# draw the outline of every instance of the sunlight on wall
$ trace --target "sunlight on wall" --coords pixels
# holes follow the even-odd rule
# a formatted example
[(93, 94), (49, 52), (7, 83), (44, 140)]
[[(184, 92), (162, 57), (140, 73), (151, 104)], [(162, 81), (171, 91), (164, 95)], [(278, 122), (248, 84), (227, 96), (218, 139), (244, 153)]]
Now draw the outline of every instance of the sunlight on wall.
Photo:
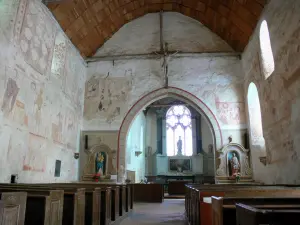
[(247, 100), (248, 102), (248, 108), (250, 127), (250, 132), (251, 144), (254, 145), (261, 146), (262, 150), (265, 150), (265, 142), (263, 136), (262, 120), (261, 115), (261, 109), (260, 104), (258, 91), (256, 86), (254, 83), (250, 83), (248, 90)]
[(261, 60), (262, 68), (262, 72), (264, 75), (265, 79), (267, 79), (273, 72), (275, 68), (274, 59), (271, 44), (268, 26), (266, 21), (265, 20), (261, 23), (260, 30), (259, 38), (260, 40)]

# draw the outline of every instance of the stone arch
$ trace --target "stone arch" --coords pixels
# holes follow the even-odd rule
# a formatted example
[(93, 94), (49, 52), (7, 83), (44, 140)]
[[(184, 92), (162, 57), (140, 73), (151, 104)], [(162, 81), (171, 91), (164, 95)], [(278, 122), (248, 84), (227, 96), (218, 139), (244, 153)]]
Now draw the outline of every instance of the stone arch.
[(223, 145), (222, 135), (220, 127), (216, 117), (209, 107), (201, 100), (194, 95), (186, 91), (179, 88), (174, 87), (162, 88), (153, 91), (145, 95), (138, 100), (131, 108), (127, 113), (125, 117), (122, 122), (121, 126), (119, 130), (118, 141), (117, 164), (118, 169), (121, 165), (126, 169), (125, 157), (126, 153), (126, 137), (131, 125), (134, 120), (136, 116), (143, 108), (160, 99), (167, 97), (173, 97), (188, 103), (193, 107), (204, 117), (210, 128), (213, 136), (215, 150), (221, 149)]

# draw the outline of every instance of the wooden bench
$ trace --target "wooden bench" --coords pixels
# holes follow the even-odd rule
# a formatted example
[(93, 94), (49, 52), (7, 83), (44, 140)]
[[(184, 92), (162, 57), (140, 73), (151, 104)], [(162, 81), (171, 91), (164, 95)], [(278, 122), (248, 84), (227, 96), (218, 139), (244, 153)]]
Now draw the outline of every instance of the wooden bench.
[(185, 193), (185, 185), (189, 183), (189, 181), (186, 181), (180, 180), (178, 181), (169, 181), (168, 186), (168, 194), (171, 195), (184, 195)]
[(25, 192), (6, 192), (2, 193), (0, 192), (0, 218), (1, 225), (8, 225), (12, 224), (17, 225), (24, 225), (25, 221), (25, 213), (26, 209), (27, 193)]
[(164, 196), (164, 192), (163, 185), (161, 184), (132, 184), (134, 187), (134, 202), (159, 202), (159, 203), (163, 202)]
[(126, 216), (126, 202), (127, 204), (126, 197), (126, 185), (114, 184), (97, 183), (91, 182), (78, 182), (74, 183), (62, 183), (46, 184), (49, 185), (59, 187), (63, 186), (70, 187), (81, 187), (93, 189), (94, 188), (100, 188), (101, 192), (100, 203), (99, 209), (100, 207), (100, 216), (101, 224), (110, 224), (112, 220), (113, 221), (114, 221), (120, 216)]
[(269, 191), (270, 195), (266, 194), (265, 196), (255, 197), (218, 197), (212, 196), (212, 215), (213, 225), (234, 225), (236, 222), (236, 203), (242, 203), (253, 206), (258, 207), (261, 209), (274, 209), (278, 208), (293, 209), (297, 208), (300, 209), (300, 198), (292, 198), (294, 197), (289, 198), (275, 197)]
[(210, 225), (212, 224), (212, 218), (211, 214), (212, 208), (211, 203), (205, 201), (206, 197), (216, 196), (223, 197), (227, 191), (238, 190), (259, 190), (261, 189), (266, 190), (287, 189), (291, 190), (298, 187), (291, 186), (291, 187), (284, 186), (266, 185), (244, 185), (238, 184), (240, 185), (187, 185), (186, 194), (186, 198), (188, 202), (186, 204), (186, 212), (187, 218), (191, 225), (201, 224)]
[(278, 209), (269, 209), (265, 206), (264, 209), (251, 206), (239, 203), (237, 204), (236, 205), (236, 224), (239, 225), (259, 225), (263, 224), (282, 225), (298, 225), (299, 223), (300, 213), (300, 209), (296, 207), (295, 209), (290, 208), (286, 208), (286, 206), (280, 206), (276, 208)]
[[(101, 224), (110, 224), (111, 222), (116, 220), (120, 214), (119, 206), (120, 204), (119, 197), (120, 199), (120, 185), (112, 184), (105, 184), (90, 182), (80, 182), (76, 183), (60, 183), (50, 184), (48, 185), (54, 186), (58, 186), (58, 187), (62, 186), (71, 187), (82, 187), (92, 189), (96, 188), (100, 188), (100, 206), (99, 204), (100, 212), (100, 216)], [(126, 187), (124, 187), (124, 195), (126, 198)], [(121, 202), (122, 205), (124, 201), (124, 207), (125, 209), (125, 205), (126, 199), (122, 201)]]
[[(52, 184), (0, 184), (0, 188), (4, 186), (4, 187), (9, 188), (24, 188), (32, 190), (32, 189), (43, 190), (65, 190), (64, 197), (64, 202), (69, 203), (63, 207), (63, 218), (64, 224), (73, 224), (74, 222), (77, 224), (82, 224), (91, 225), (100, 224), (100, 215), (101, 193), (101, 189), (99, 188), (85, 189), (87, 188), (79, 188), (71, 186)], [(70, 221), (73, 213), (73, 223)], [(74, 201), (71, 200), (74, 199)]]
[(32, 184), (27, 185), (9, 184), (3, 185), (3, 183), (0, 187), (19, 188), (24, 188), (32, 190), (37, 190), (35, 189), (44, 190), (64, 190), (63, 211), (62, 223), (64, 224), (77, 225), (84, 225), (85, 211), (85, 188), (60, 187), (51, 187), (44, 185), (40, 186), (36, 185), (30, 185)]
[(4, 193), (5, 192), (27, 192), (26, 208), (25, 215), (25, 225), (39, 224), (50, 225), (62, 225), (63, 205), (63, 199), (64, 191), (58, 190), (51, 190), (51, 191), (35, 189), (17, 188), (4, 187), (0, 187), (0, 192)]

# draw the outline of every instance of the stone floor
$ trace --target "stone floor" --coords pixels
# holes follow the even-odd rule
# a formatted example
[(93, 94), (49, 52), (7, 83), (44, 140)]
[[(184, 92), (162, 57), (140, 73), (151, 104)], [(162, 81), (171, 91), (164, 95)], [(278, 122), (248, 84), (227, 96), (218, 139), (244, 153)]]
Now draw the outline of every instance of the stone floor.
[(184, 208), (184, 199), (167, 199), (162, 203), (135, 203), (133, 212), (129, 216), (129, 217), (123, 220), (120, 224), (123, 225), (159, 225), (159, 224), (185, 225), (187, 224), (185, 219)]

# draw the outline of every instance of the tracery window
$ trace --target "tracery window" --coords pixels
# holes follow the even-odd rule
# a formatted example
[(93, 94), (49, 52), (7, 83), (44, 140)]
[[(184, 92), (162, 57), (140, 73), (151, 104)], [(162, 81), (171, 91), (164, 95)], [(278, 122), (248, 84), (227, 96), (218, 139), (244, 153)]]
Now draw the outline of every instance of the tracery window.
[(177, 143), (180, 138), (182, 141), (182, 155), (189, 156), (193, 155), (192, 140), (192, 125), (191, 114), (189, 109), (183, 105), (175, 105), (168, 110), (166, 114), (166, 138), (167, 156), (173, 156), (177, 155), (178, 151)]

